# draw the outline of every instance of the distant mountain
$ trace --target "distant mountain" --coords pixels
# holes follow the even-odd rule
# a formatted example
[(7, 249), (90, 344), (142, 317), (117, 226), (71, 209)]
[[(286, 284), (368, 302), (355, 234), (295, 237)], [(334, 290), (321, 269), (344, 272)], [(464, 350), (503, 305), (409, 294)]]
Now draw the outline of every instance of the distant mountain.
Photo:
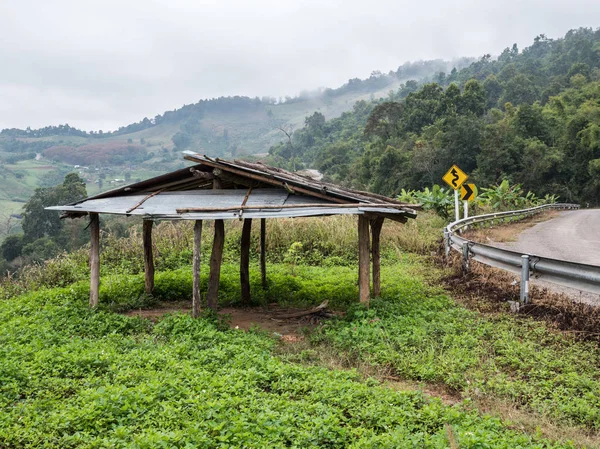
[(88, 193), (95, 193), (131, 179), (142, 178), (183, 166), (180, 152), (189, 148), (211, 156), (234, 157), (267, 153), (270, 147), (282, 141), (286, 137), (280, 128), (289, 130), (303, 128), (306, 117), (318, 111), (329, 120), (351, 110), (357, 101), (385, 98), (402, 87), (410, 80), (411, 85), (437, 79), (469, 65), (474, 59), (463, 58), (451, 61), (440, 60), (409, 62), (386, 74), (376, 71), (367, 79), (351, 79), (341, 87), (302, 92), (296, 97), (275, 98), (271, 97), (253, 98), (238, 96), (202, 100), (165, 113), (124, 126), (113, 132), (85, 131), (74, 128), (67, 124), (36, 129), (5, 129), (0, 132), (0, 209), (7, 214), (18, 213), (37, 186), (58, 184), (66, 173), (75, 170), (86, 180)]
[(470, 58), (462, 58), (450, 62), (441, 60), (408, 62), (385, 75), (376, 70), (365, 80), (355, 78), (336, 89), (327, 88), (316, 91), (305, 91), (294, 97), (277, 98), (271, 97), (253, 98), (240, 96), (215, 98), (194, 103), (120, 128), (113, 132), (86, 132), (66, 125), (50, 126), (36, 130), (6, 129), (0, 131), (0, 150), (10, 153), (44, 152), (48, 148), (55, 145), (79, 147), (91, 144), (101, 145), (102, 141), (131, 143), (143, 139), (149, 150), (193, 148), (214, 156), (221, 155), (252, 154), (266, 152), (271, 145), (281, 140), (282, 133), (277, 129), (282, 126), (302, 127), (306, 116), (316, 111), (320, 112), (328, 119), (334, 118), (351, 109), (356, 101), (378, 99), (386, 96), (409, 80), (427, 81), (435, 79), (452, 69), (461, 69), (475, 60)]

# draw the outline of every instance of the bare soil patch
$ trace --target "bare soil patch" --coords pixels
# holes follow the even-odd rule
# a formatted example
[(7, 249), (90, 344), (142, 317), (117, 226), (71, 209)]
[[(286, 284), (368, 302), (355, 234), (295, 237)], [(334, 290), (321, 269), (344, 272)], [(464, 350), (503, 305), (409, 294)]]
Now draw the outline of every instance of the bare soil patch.
[[(460, 256), (453, 254), (450, 259), (454, 273), (442, 279), (442, 283), (451, 291), (452, 295), (464, 305), (471, 309), (484, 313), (504, 313), (510, 310), (509, 301), (518, 301), (520, 284), (517, 275), (497, 269), (472, 261), (469, 273), (463, 274), (461, 270)], [(546, 288), (542, 288), (530, 285), (530, 303), (520, 307), (518, 314), (544, 321), (556, 328), (572, 334), (578, 338), (585, 340), (600, 341), (600, 307), (596, 307), (583, 302), (577, 302), (565, 294), (556, 293)]]
[(50, 170), (54, 169), (54, 167), (50, 165), (46, 165), (42, 166), (38, 166), (26, 167), (22, 167), (23, 169), (32, 170)]
[[(284, 307), (274, 303), (264, 307), (226, 307), (219, 309), (218, 314), (225, 319), (232, 329), (241, 329), (246, 331), (252, 328), (257, 327), (282, 339), (287, 342), (295, 342), (304, 339), (304, 330), (318, 326), (322, 320), (327, 319), (331, 312), (316, 313), (298, 317), (286, 317), (291, 315), (304, 313), (312, 309)], [(124, 312), (128, 316), (136, 316), (156, 322), (165, 315), (172, 313), (191, 313), (191, 301), (179, 301), (175, 302), (160, 302), (150, 309), (141, 309)]]
[(496, 242), (512, 242), (517, 241), (520, 233), (534, 226), (539, 223), (549, 220), (558, 216), (560, 212), (555, 210), (549, 210), (521, 220), (508, 223), (502, 223), (485, 228), (477, 228), (471, 229), (463, 233), (464, 237), (479, 243), (490, 244)]

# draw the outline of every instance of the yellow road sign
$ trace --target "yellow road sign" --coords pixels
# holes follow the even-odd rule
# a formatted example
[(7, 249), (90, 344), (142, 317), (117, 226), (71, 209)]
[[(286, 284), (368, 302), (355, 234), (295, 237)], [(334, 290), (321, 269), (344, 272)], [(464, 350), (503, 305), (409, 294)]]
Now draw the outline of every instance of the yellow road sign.
[(460, 197), (462, 201), (470, 201), (474, 200), (477, 194), (477, 189), (474, 183), (469, 183), (467, 184), (463, 184), (461, 187)]
[(464, 182), (468, 179), (468, 175), (461, 170), (457, 165), (453, 165), (443, 177), (442, 179), (454, 190), (458, 190)]

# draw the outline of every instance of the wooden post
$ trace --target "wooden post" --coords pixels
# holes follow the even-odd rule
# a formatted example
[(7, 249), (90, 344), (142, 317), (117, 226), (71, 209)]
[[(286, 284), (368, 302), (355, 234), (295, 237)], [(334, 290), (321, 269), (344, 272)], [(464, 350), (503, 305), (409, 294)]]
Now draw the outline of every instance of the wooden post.
[(263, 289), (267, 289), (266, 264), (266, 219), (261, 217), (260, 240), (260, 259), (261, 277)]
[(250, 290), (249, 268), (250, 250), (251, 231), (252, 219), (244, 219), (241, 238), (240, 274), (241, 290), (241, 297), (242, 303), (248, 305), (251, 299)]
[(99, 298), (99, 288), (100, 266), (99, 251), (100, 247), (99, 224), (99, 217), (98, 213), (90, 213), (90, 236), (91, 240), (90, 253), (90, 294), (89, 305), (92, 309), (98, 306)]
[(215, 220), (214, 229), (214, 238), (210, 261), (210, 271), (208, 285), (207, 299), (208, 307), (215, 311), (217, 310), (218, 302), (218, 293), (222, 258), (224, 243), (224, 224), (223, 220)]
[(372, 254), (373, 273), (372, 271), (373, 285), (373, 297), (379, 297), (381, 293), (380, 278), (380, 235), (384, 219), (383, 217), (378, 217), (371, 220), (372, 246), (371, 252)]
[(369, 242), (369, 219), (359, 214), (358, 221), (358, 235), (359, 257), (359, 298), (361, 303), (368, 305), (370, 297), (370, 278), (369, 273), (370, 265)]
[(154, 287), (154, 264), (153, 259), (152, 236), (153, 220), (143, 220), (143, 239), (144, 261), (145, 283), (145, 293), (152, 294)]
[(193, 259), (193, 287), (192, 310), (192, 315), (195, 319), (199, 316), (201, 308), (201, 301), (200, 276), (201, 272), (200, 268), (201, 246), (202, 228), (203, 220), (196, 220), (194, 227), (194, 236)]

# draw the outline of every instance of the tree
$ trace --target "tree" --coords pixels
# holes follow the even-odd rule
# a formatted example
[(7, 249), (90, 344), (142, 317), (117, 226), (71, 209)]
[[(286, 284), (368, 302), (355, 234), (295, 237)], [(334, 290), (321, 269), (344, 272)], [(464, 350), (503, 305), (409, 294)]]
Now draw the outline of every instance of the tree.
[(0, 247), (0, 252), (5, 259), (10, 262), (21, 255), (23, 247), (23, 235), (14, 235), (10, 235), (5, 239)]
[(34, 194), (25, 205), (22, 224), (25, 242), (31, 242), (45, 236), (56, 237), (60, 232), (62, 228), (62, 224), (58, 212), (45, 210), (49, 206), (70, 204), (87, 196), (85, 182), (75, 173), (71, 173), (66, 175), (63, 183), (55, 187), (36, 189)]
[(44, 237), (38, 239), (33, 242), (28, 244), (23, 247), (22, 254), (27, 258), (33, 262), (40, 262), (54, 257), (59, 254), (60, 250), (59, 246), (49, 237)]
[(305, 118), (305, 126), (314, 134), (320, 134), (323, 132), (326, 122), (325, 118), (323, 114), (319, 112), (314, 112), (313, 115), (309, 116)]
[(85, 198), (87, 194), (85, 181), (76, 173), (70, 173), (65, 176), (62, 186), (58, 186), (54, 189), (57, 195), (57, 199), (65, 204), (71, 203), (79, 200)]
[(19, 221), (14, 214), (6, 213), (4, 214), (0, 214), (0, 236), (7, 236), (11, 234), (15, 230), (19, 224)]
[(288, 144), (290, 149), (292, 166), (292, 170), (295, 171), (296, 169), (295, 167), (294, 148), (292, 140), (292, 136), (294, 132), (293, 125), (286, 125), (284, 126), (279, 126), (278, 129), (285, 134), (288, 140)]
[(465, 114), (471, 113), (477, 116), (482, 116), (486, 108), (486, 95), (483, 87), (479, 81), (473, 79), (466, 82), (460, 102), (460, 113)]
[(174, 144), (177, 148), (178, 150), (182, 150), (190, 146), (192, 142), (192, 137), (188, 134), (184, 132), (180, 131), (173, 135), (172, 140)]
[(388, 139), (398, 134), (398, 126), (404, 109), (403, 104), (396, 102), (385, 102), (375, 107), (368, 118), (364, 131), (365, 135), (371, 135), (376, 136), (382, 139)]
[(530, 78), (520, 73), (508, 81), (505, 85), (505, 90), (504, 95), (502, 98), (502, 104), (509, 102), (516, 106), (524, 103), (531, 104), (536, 100), (537, 96), (536, 87)]
[(486, 79), (483, 84), (487, 102), (486, 103), (486, 108), (490, 109), (498, 106), (498, 101), (501, 96), (503, 92), (502, 86), (494, 75), (489, 75)]

